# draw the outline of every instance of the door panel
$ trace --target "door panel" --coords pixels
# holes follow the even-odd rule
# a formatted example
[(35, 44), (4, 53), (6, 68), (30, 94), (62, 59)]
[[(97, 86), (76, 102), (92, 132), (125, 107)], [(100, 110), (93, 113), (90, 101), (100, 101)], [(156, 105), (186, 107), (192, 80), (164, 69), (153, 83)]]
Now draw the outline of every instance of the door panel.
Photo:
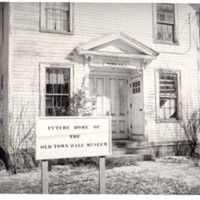
[(108, 78), (108, 94), (110, 101), (109, 100), (110, 104), (109, 108), (108, 112), (109, 111), (111, 116), (116, 116), (117, 114), (117, 102), (115, 100), (117, 97), (116, 84), (116, 80), (113, 78)]
[(105, 94), (104, 87), (105, 82), (104, 84), (104, 78), (97, 78), (96, 81), (96, 101), (98, 106), (97, 107), (97, 113), (98, 115), (102, 115), (104, 114), (105, 106), (104, 98)]
[(142, 84), (141, 77), (136, 77), (138, 78), (133, 78), (131, 81), (131, 103), (132, 107), (131, 112), (132, 119), (131, 120), (131, 133), (135, 135), (142, 135), (143, 133), (142, 129), (143, 121), (143, 113), (142, 88)]
[[(99, 115), (111, 115), (112, 119), (112, 137), (115, 139), (124, 139), (128, 137), (127, 128), (127, 91), (127, 78), (113, 77), (109, 76), (105, 76), (91, 75), (90, 78), (90, 87), (91, 95), (96, 97), (97, 104), (96, 105), (96, 114)], [(96, 89), (96, 92), (92, 91)]]
[(127, 107), (126, 109), (127, 105), (127, 88), (126, 90), (127, 82), (126, 84), (127, 80), (123, 79), (119, 79), (118, 81), (119, 89), (119, 114), (120, 116), (124, 116), (126, 115)]

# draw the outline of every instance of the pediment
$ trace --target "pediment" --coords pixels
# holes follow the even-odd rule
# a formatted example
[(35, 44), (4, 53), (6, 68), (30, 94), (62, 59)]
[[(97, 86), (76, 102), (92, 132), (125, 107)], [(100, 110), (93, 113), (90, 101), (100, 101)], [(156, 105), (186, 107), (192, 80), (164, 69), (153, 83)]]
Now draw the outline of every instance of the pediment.
[(144, 53), (135, 48), (133, 48), (133, 47), (129, 45), (124, 43), (125, 42), (119, 39), (117, 40), (115, 40), (111, 42), (98, 46), (91, 49), (92, 50), (102, 52), (118, 53), (133, 54), (144, 54)]
[(123, 33), (118, 33), (116, 34), (108, 35), (96, 40), (90, 42), (84, 45), (80, 46), (77, 50), (80, 54), (90, 54), (102, 56), (121, 57), (127, 57), (140, 58), (145, 57), (150, 59), (150, 58), (154, 59), (158, 54), (158, 53), (136, 40)]

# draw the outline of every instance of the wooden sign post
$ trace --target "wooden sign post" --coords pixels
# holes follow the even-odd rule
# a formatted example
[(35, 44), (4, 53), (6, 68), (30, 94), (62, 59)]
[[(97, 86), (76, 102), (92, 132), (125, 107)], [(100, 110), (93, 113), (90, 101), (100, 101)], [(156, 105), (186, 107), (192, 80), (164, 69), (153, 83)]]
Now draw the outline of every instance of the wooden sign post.
[(48, 194), (48, 161), (44, 161), (43, 159), (42, 164), (42, 168), (41, 172), (42, 174), (41, 173), (42, 181), (42, 194)]
[(100, 194), (106, 194), (106, 185), (105, 170), (105, 157), (103, 156), (101, 157), (99, 157), (99, 182), (100, 190)]

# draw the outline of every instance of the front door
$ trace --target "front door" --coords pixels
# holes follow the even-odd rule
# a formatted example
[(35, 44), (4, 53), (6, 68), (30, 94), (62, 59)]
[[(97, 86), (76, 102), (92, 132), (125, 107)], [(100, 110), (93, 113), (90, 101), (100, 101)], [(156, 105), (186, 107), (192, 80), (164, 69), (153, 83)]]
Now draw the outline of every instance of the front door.
[(142, 128), (143, 124), (143, 109), (142, 92), (142, 86), (141, 75), (140, 77), (132, 78), (131, 81), (131, 134), (137, 138), (137, 136), (143, 136), (143, 132)]
[(112, 118), (112, 135), (113, 139), (124, 139), (128, 138), (127, 123), (127, 103), (128, 105), (127, 83), (128, 79), (125, 77), (106, 75), (90, 75), (89, 83), (90, 87), (90, 96), (95, 96), (96, 100), (96, 107), (95, 114), (98, 115), (110, 115)]

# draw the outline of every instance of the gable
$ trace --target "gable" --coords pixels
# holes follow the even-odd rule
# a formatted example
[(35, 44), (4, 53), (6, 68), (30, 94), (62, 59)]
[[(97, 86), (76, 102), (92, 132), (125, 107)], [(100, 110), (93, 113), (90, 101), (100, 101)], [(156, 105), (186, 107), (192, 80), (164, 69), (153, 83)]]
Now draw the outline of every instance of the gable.
[(155, 59), (158, 54), (158, 53), (141, 43), (128, 36), (125, 34), (121, 33), (117, 33), (117, 34), (108, 35), (96, 40), (89, 42), (88, 43), (77, 48), (77, 52), (82, 55), (87, 55), (87, 56), (91, 55), (96, 56), (119, 57), (128, 58), (139, 59), (143, 58), (153, 60), (151, 59)]
[(143, 53), (135, 48), (133, 48), (129, 45), (125, 44), (122, 40), (119, 39), (99, 46), (91, 49), (91, 50), (103, 52), (110, 52), (117, 53), (134, 54), (143, 54)]

